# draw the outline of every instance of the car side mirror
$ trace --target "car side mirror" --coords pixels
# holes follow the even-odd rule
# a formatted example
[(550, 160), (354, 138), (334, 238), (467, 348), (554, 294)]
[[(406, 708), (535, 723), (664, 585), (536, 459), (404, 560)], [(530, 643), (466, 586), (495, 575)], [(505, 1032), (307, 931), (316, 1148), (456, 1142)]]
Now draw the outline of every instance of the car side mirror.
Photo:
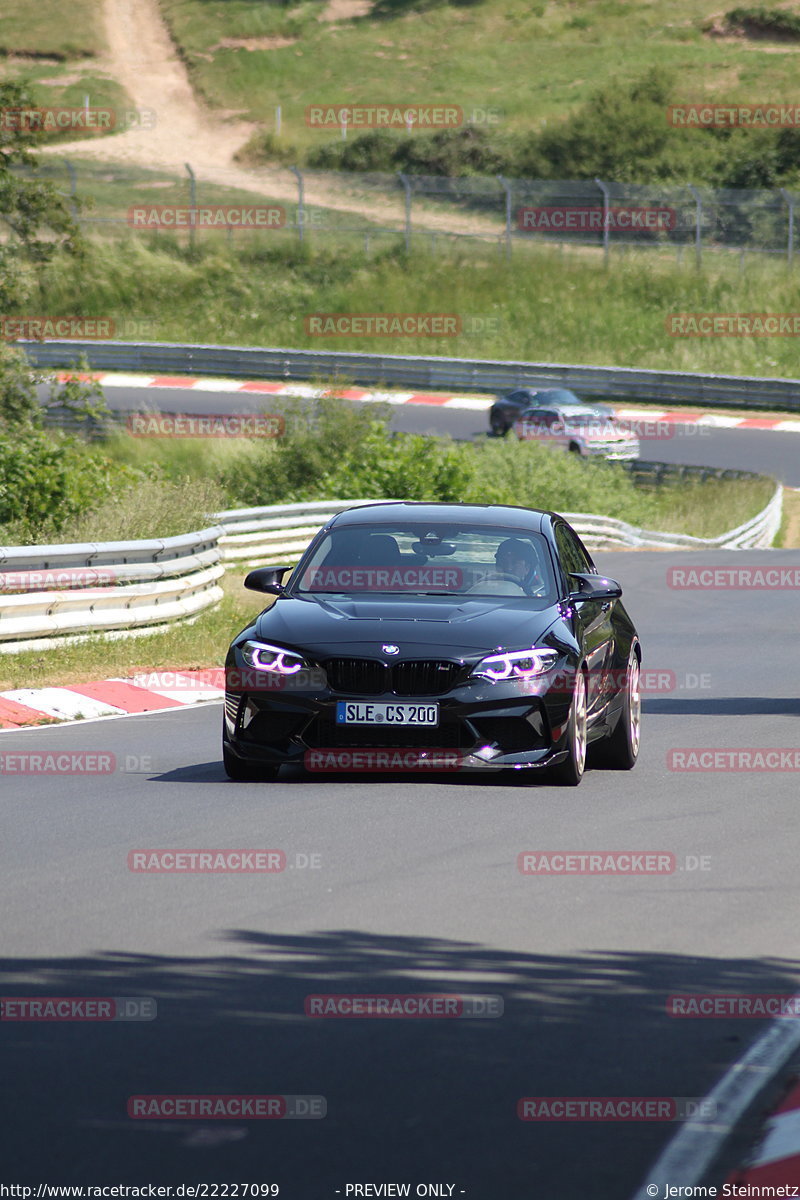
[(276, 595), (280, 595), (284, 592), (283, 577), (286, 572), (293, 570), (292, 566), (273, 566), (258, 568), (248, 573), (244, 581), (244, 586), (250, 590)]
[(593, 600), (598, 601), (616, 599), (622, 597), (622, 586), (616, 581), (598, 574), (597, 573), (570, 573), (568, 577), (571, 585), (575, 585), (569, 594), (569, 599), (575, 602)]

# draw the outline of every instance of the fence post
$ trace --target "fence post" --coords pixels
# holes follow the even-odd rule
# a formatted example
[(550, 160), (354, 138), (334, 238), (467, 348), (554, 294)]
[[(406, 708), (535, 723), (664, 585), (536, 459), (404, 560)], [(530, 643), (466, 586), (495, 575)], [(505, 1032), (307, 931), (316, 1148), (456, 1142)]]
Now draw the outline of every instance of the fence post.
[(301, 171), (295, 166), (288, 168), (296, 176), (298, 183), (298, 209), (297, 214), (298, 234), (301, 243), (304, 239), (304, 181)]
[(599, 179), (595, 178), (594, 182), (602, 192), (603, 196), (603, 237), (604, 259), (606, 266), (609, 258), (609, 190), (606, 184)]
[(275, 109), (275, 137), (281, 137), (282, 119), (282, 109), (281, 105), (277, 105)]
[(794, 240), (794, 200), (792, 196), (785, 188), (781, 188), (780, 193), (786, 202), (788, 207), (789, 217), (788, 239), (787, 246), (787, 265), (790, 270), (793, 264)]
[(512, 232), (511, 224), (512, 220), (512, 190), (511, 185), (507, 179), (502, 175), (498, 174), (496, 177), (505, 191), (506, 240), (506, 256), (510, 259), (512, 251), (512, 244), (511, 240)]
[(695, 234), (695, 242), (696, 264), (698, 268), (701, 266), (701, 258), (702, 254), (701, 241), (702, 217), (702, 199), (697, 189), (692, 185), (687, 185), (689, 190), (695, 199), (696, 207)]
[(192, 210), (192, 218), (189, 231), (190, 245), (193, 254), (195, 250), (196, 240), (196, 228), (194, 223), (196, 214), (196, 179), (194, 171), (189, 163), (184, 163), (189, 177), (190, 187), (190, 206)]
[(407, 176), (403, 172), (398, 172), (398, 177), (404, 189), (405, 195), (405, 244), (406, 252), (410, 251), (411, 235), (411, 184)]

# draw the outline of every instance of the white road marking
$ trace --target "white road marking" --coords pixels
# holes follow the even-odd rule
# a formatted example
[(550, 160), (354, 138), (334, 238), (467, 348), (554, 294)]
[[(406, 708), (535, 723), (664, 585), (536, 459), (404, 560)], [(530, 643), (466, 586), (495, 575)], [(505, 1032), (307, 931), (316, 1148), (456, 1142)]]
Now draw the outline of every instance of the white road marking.
[[(783, 1066), (800, 1045), (800, 1021), (795, 1017), (778, 1017), (741, 1058), (731, 1066), (698, 1106), (698, 1112), (709, 1111), (714, 1113), (713, 1119), (697, 1115), (685, 1122), (668, 1144), (635, 1194), (632, 1200), (649, 1200), (654, 1195), (665, 1196), (667, 1184), (690, 1187), (699, 1185), (720, 1149), (750, 1105)], [(800, 992), (792, 998), (791, 1005), (800, 1005)], [(648, 1187), (657, 1187), (658, 1191), (648, 1193)]]
[(2, 697), (25, 705), (47, 716), (74, 719), (80, 716), (93, 718), (103, 716), (123, 714), (125, 710), (82, 695), (67, 688), (51, 687), (39, 689), (22, 688), (3, 692)]

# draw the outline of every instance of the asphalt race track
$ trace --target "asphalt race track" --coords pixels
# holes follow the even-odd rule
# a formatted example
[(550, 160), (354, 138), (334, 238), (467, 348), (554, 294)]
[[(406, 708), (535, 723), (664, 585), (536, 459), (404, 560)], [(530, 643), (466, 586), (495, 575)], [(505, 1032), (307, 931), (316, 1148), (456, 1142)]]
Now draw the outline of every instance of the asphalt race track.
[[(501, 775), (420, 777), (283, 775), (276, 784), (229, 784), (220, 765), (220, 705), (2, 734), (2, 997), (152, 997), (158, 1008), (151, 1022), (2, 1022), (4, 1175), (9, 1183), (279, 1183), (281, 1197), (315, 1200), (345, 1194), (350, 1183), (434, 1184), (475, 1200), (575, 1200), (629, 1196), (677, 1127), (667, 1121), (521, 1121), (516, 1106), (522, 1096), (701, 1098), (764, 1027), (761, 1019), (675, 1019), (666, 1009), (671, 993), (793, 993), (798, 989), (797, 771), (671, 771), (668, 754), (675, 749), (797, 748), (800, 710), (796, 590), (679, 590), (666, 585), (670, 567), (800, 566), (800, 550), (751, 552), (598, 553), (599, 568), (622, 581), (653, 685), (645, 701), (642, 755), (631, 774), (590, 770), (577, 790)], [(327, 1116), (316, 1120), (133, 1120), (126, 1113), (131, 1096), (243, 1094), (325, 1097)], [(304, 1015), (306, 996), (329, 994), (450, 994), (501, 997), (503, 1016), (465, 1019), (322, 1019)], [(794, 438), (760, 432), (717, 431), (658, 443), (681, 460), (749, 467), (799, 482)], [(140, 849), (283, 849), (287, 869), (273, 873), (142, 873), (129, 869), (128, 854)], [(519, 853), (629, 851), (674, 855), (674, 871), (635, 875), (525, 875), (518, 868)], [(113, 754), (117, 770), (101, 776), (9, 774), (7, 755), (50, 751)], [(397, 410), (396, 425), (482, 435), (483, 413)], [(198, 411), (196, 394), (149, 392), (156, 407)], [(115, 406), (134, 407), (115, 390), (108, 391)], [(223, 410), (215, 394), (204, 411)]]
[[(669, 436), (642, 440), (642, 459), (730, 468), (734, 467), (772, 475), (790, 486), (800, 487), (800, 435), (762, 430), (718, 429), (707, 426), (675, 426)], [(281, 401), (277, 397), (237, 392), (205, 392), (176, 388), (146, 388), (108, 387), (105, 393), (108, 405), (113, 409), (134, 411), (146, 408), (158, 411), (200, 414), (281, 411)], [(421, 404), (396, 406), (392, 413), (392, 428), (405, 432), (448, 434), (454, 438), (470, 440), (485, 437), (488, 432), (488, 418), (483, 411), (450, 409)]]

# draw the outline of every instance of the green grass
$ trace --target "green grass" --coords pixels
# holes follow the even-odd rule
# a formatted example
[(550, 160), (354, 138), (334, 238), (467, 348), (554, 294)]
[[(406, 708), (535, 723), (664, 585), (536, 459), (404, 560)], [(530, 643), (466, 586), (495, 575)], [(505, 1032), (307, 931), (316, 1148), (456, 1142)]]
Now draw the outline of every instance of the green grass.
[[(675, 73), (685, 99), (789, 100), (796, 89), (796, 64), (792, 53), (761, 54), (747, 43), (716, 40), (703, 31), (709, 14), (692, 0), (595, 0), (566, 4), (509, 0), (467, 4), (427, 3), (422, 0), (381, 0), (371, 16), (333, 25), (319, 20), (322, 3), (278, 4), (233, 0), (221, 6), (203, 0), (163, 0), (162, 8), (173, 35), (184, 51), (196, 88), (216, 106), (243, 111), (272, 131), (276, 104), (283, 105), (283, 139), (302, 148), (318, 145), (333, 135), (307, 128), (303, 112), (311, 103), (444, 102), (460, 105), (469, 116), (474, 110), (500, 110), (498, 132), (527, 132), (560, 121), (606, 83), (628, 84), (656, 65)], [(222, 38), (256, 38), (273, 35), (298, 38), (295, 43), (276, 49), (220, 48)]]
[[(646, 252), (612, 256), (607, 270), (598, 251), (577, 249), (561, 255), (555, 247), (517, 248), (510, 263), (490, 244), (453, 248), (439, 242), (436, 254), (420, 251), (407, 257), (399, 248), (365, 255), (362, 241), (310, 235), (304, 247), (288, 236), (238, 234), (231, 247), (199, 234), (196, 254), (167, 234), (90, 245), (85, 262), (60, 256), (43, 272), (40, 293), (28, 302), (25, 312), (150, 321), (153, 330), (146, 339), (481, 358), (578, 363), (731, 374), (796, 377), (797, 345), (793, 337), (673, 337), (664, 325), (671, 312), (797, 312), (800, 299), (800, 274), (788, 272), (784, 263), (750, 255), (743, 272), (738, 256), (708, 255), (700, 272), (689, 255), (678, 265), (673, 254)], [(321, 337), (306, 332), (306, 318), (316, 313), (371, 313), (454, 313), (474, 327), (446, 337)], [(416, 244), (428, 248), (431, 240), (418, 237)]]
[(0, 30), (0, 53), (36, 57), (49, 57), (61, 60), (100, 55), (106, 48), (100, 0), (35, 0), (4, 0)]
[[(646, 498), (649, 509), (647, 528), (665, 532), (686, 533), (703, 538), (714, 538), (743, 524), (765, 508), (775, 491), (775, 484), (771, 479), (758, 478), (751, 480), (686, 480), (669, 484), (655, 489), (646, 488)], [(781, 539), (776, 539), (776, 544), (783, 545)]]

